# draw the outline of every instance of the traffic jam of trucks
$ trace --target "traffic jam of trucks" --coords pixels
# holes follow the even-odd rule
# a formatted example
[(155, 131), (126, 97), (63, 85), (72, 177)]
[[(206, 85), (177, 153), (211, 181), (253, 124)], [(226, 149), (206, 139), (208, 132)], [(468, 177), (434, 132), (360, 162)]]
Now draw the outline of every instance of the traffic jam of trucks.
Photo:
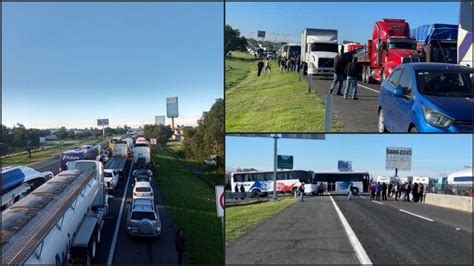
[(295, 53), (290, 56), (288, 52), (290, 47), (295, 47), (295, 44), (284, 44), (278, 51), (279, 58), (301, 57), (302, 75), (308, 75), (310, 81), (314, 76), (333, 77), (336, 61), (341, 60), (346, 64), (357, 58), (359, 78), (364, 84), (380, 84), (380, 89), (367, 88), (378, 93), (378, 132), (474, 132), (473, 98), (474, 94), (473, 86), (472, 43), (472, 2), (465, 1), (460, 3), (459, 25), (437, 23), (412, 27), (407, 20), (400, 18), (384, 18), (374, 23), (370, 40), (365, 43), (346, 41), (338, 42), (338, 29), (304, 28), (301, 34), (300, 54)]
[(155, 206), (153, 190), (151, 184), (153, 173), (150, 168), (151, 152), (151, 145), (143, 136), (115, 138), (108, 147), (102, 149), (100, 145), (85, 145), (72, 150), (63, 152), (60, 157), (61, 172), (55, 176), (50, 172), (40, 172), (25, 166), (3, 168), (1, 180), (2, 190), (2, 264), (48, 264), (59, 265), (67, 263), (90, 265), (94, 261), (101, 238), (101, 233), (109, 207), (109, 200), (114, 193), (117, 185), (123, 178), (125, 166), (131, 160), (131, 172), (134, 178), (132, 182), (133, 192), (132, 200), (128, 202), (128, 211), (126, 225), (127, 234), (133, 236), (159, 238), (161, 231), (161, 223), (159, 213)]

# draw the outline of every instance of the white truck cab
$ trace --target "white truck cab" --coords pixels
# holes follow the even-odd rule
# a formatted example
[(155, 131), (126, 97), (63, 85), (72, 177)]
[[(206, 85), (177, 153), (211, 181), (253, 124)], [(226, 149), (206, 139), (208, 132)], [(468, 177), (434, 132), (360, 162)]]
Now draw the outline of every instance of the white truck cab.
[(301, 35), (301, 61), (303, 65), (303, 70), (306, 72), (309, 67), (312, 70), (314, 75), (334, 75), (334, 68), (335, 60), (338, 54), (338, 49), (337, 36), (338, 32), (337, 30), (323, 29), (315, 29), (305, 28)]

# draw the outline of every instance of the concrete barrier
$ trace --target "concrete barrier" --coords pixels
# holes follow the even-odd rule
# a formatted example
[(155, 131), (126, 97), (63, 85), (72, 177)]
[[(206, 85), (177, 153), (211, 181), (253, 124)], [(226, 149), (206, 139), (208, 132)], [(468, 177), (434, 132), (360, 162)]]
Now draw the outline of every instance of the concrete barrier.
[(465, 196), (451, 195), (441, 194), (427, 193), (425, 199), (425, 203), (438, 206), (443, 207), (459, 210), (472, 213), (473, 211), (472, 206), (473, 208), (473, 197)]

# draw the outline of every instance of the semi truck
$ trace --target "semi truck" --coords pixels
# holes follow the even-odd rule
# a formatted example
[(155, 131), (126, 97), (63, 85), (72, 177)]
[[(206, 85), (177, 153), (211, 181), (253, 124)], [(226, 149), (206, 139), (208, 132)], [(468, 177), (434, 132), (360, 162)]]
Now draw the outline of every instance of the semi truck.
[(334, 75), (334, 69), (335, 59), (338, 54), (338, 41), (337, 39), (338, 31), (330, 29), (317, 29), (305, 28), (301, 34), (301, 60), (304, 73), (307, 73), (309, 63), (314, 70), (314, 74), (319, 75)]
[(25, 166), (18, 166), (14, 167), (6, 167), (2, 168), (2, 174), (0, 180), (2, 198), (2, 202), (1, 209), (2, 211), (21, 199), (27, 195), (27, 194), (43, 184), (50, 179), (53, 175), (51, 171), (41, 172), (37, 171), (32, 168)]
[(55, 176), (24, 198), (13, 205), (2, 213), (1, 235), (2, 265), (25, 264), (61, 265), (67, 262), (74, 264), (91, 264), (96, 254), (97, 246), (101, 239), (101, 231), (108, 208), (107, 202), (108, 198), (103, 180), (103, 166), (101, 162), (90, 160), (79, 160), (68, 163), (68, 170), (62, 172)]
[(66, 151), (61, 154), (60, 159), (60, 171), (68, 169), (66, 167), (67, 163), (72, 161), (79, 160), (99, 160), (100, 158), (101, 150), (101, 146), (99, 145), (83, 145), (78, 148), (71, 150)]
[(367, 46), (363, 50), (353, 55), (358, 58), (358, 63), (361, 67), (362, 73), (362, 81), (367, 84), (376, 81), (381, 82), (389, 76), (395, 67), (403, 63), (420, 62), (416, 46), (416, 40), (411, 37), (409, 24), (403, 19), (387, 19), (385, 18), (380, 21), (376, 22), (373, 28), (372, 39), (368, 40)]
[(120, 177), (123, 178), (123, 172), (128, 156), (128, 147), (126, 143), (124, 142), (116, 142), (114, 146), (114, 150), (112, 151), (112, 155), (113, 155), (105, 164), (105, 169), (110, 170), (117, 172)]
[(422, 25), (411, 30), (411, 35), (417, 42), (417, 48), (421, 61), (447, 63), (457, 64), (457, 51), (458, 25), (446, 24), (438, 24), (426, 25)]
[(133, 163), (137, 165), (148, 165), (150, 164), (151, 156), (151, 146), (149, 142), (143, 137), (138, 137), (135, 142), (133, 149)]

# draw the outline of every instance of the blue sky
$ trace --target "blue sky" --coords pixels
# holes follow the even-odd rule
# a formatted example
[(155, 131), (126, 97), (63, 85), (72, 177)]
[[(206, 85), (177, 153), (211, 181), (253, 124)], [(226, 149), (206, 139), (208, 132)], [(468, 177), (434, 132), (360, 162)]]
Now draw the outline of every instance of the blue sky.
[(201, 115), (210, 108), (216, 99), (223, 97), (223, 3), (2, 3), (2, 122), (9, 127), (18, 122), (28, 127), (83, 127), (95, 126), (97, 118), (109, 118), (112, 126), (127, 124), (134, 126), (154, 122), (154, 116), (166, 114), (166, 97), (179, 96), (180, 117), (176, 120), (176, 124), (194, 124)]
[[(448, 174), (467, 166), (472, 166), (472, 135), (466, 134), (439, 134), (435, 135), (423, 134), (412, 135), (406, 134), (326, 134), (326, 140), (278, 139), (278, 155), (294, 155), (294, 169), (300, 169), (322, 171), (337, 171), (337, 160), (352, 161), (352, 167), (354, 171), (367, 171), (373, 175), (394, 175), (394, 170), (385, 171), (385, 147), (412, 147), (412, 171), (399, 171), (400, 176), (414, 175), (412, 176), (422, 175), (435, 177), (441, 174)], [(261, 170), (273, 170), (273, 138), (235, 137), (227, 136), (226, 141), (226, 166), (228, 170), (236, 167), (245, 168), (252, 167)]]
[[(300, 35), (304, 28), (317, 28), (338, 29), (338, 40), (348, 40), (366, 43), (371, 36), (374, 23), (383, 18), (405, 18), (412, 28), (423, 24), (440, 23), (458, 24), (459, 10), (459, 3), (440, 3), (422, 2), (418, 3), (408, 2), (382, 2), (374, 3), (354, 2), (350, 3), (334, 2), (296, 3), (226, 3), (226, 23), (240, 30), (243, 35), (255, 38), (258, 30), (266, 31), (267, 39), (273, 41), (300, 42)], [(274, 39), (275, 34), (277, 39)]]

